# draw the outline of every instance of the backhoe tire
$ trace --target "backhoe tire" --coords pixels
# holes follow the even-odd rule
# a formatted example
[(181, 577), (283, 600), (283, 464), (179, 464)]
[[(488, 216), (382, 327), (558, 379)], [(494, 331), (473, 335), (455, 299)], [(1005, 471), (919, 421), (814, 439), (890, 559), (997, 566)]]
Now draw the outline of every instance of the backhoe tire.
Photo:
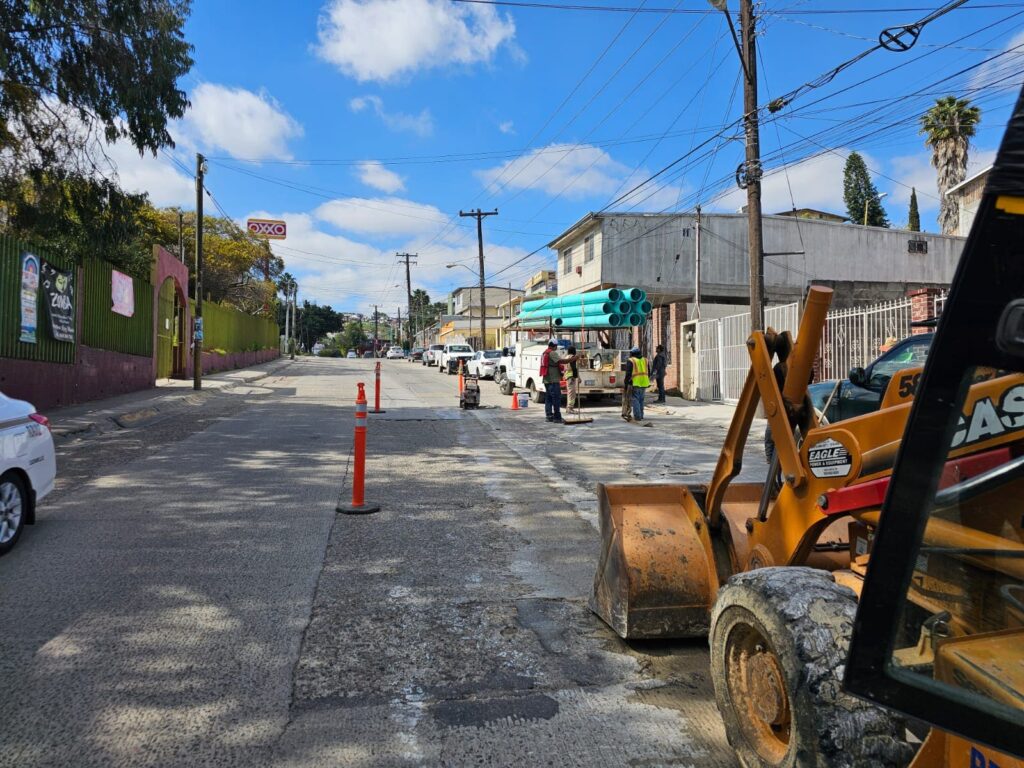
[(768, 567), (733, 576), (719, 592), (712, 614), (710, 636), (711, 668), (717, 702), (728, 738), (744, 768), (899, 768), (908, 764), (915, 750), (905, 741), (906, 727), (900, 718), (842, 691), (842, 678), (856, 611), (856, 597), (851, 589), (837, 585), (829, 572), (800, 567)]

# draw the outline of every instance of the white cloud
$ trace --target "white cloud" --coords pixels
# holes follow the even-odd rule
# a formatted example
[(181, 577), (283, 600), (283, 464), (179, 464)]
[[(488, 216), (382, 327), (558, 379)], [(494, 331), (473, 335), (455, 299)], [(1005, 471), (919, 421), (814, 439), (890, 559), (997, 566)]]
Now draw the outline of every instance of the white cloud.
[[(275, 212), (259, 210), (248, 213), (247, 217), (282, 219), (288, 223), (288, 238), (284, 241), (271, 241), (271, 249), (285, 261), (285, 268), (299, 280), (299, 301), (306, 299), (331, 306), (337, 310), (372, 313), (374, 303), (390, 314), (401, 306), (404, 314), (406, 299), (404, 275), (396, 266), (395, 250), (419, 252), (421, 258), (413, 273), (413, 287), (426, 289), (433, 300), (440, 300), (455, 286), (468, 284), (473, 278), (463, 269), (446, 269), (445, 264), (459, 262), (475, 265), (477, 257), (475, 233), (458, 243), (431, 242), (438, 227), (404, 241), (395, 247), (384, 250), (373, 245), (318, 229), (318, 213)], [(489, 275), (511, 264), (526, 253), (521, 249), (489, 244), (487, 251), (487, 270)]]
[(408, 236), (436, 230), (447, 222), (448, 218), (436, 207), (393, 197), (383, 198), (349, 198), (333, 200), (318, 207), (314, 212), (316, 218), (345, 231), (374, 236)]
[(370, 95), (352, 98), (349, 104), (351, 111), (358, 113), (370, 107), (388, 128), (394, 131), (406, 131), (415, 133), (421, 136), (428, 136), (432, 134), (434, 129), (432, 116), (428, 109), (424, 109), (417, 115), (408, 114), (399, 112), (389, 112), (384, 109), (383, 101), (379, 96)]
[(200, 143), (209, 148), (222, 150), (236, 158), (277, 159), (290, 159), (288, 140), (304, 135), (302, 126), (286, 113), (272, 97), (265, 93), (257, 94), (247, 90), (210, 83), (201, 83), (191, 94), (191, 108), (183, 120), (184, 130)]
[(361, 181), (366, 185), (387, 193), (392, 193), (405, 190), (405, 186), (403, 178), (385, 167), (378, 161), (367, 161), (357, 165), (358, 175)]
[[(789, 166), (785, 171), (781, 168), (768, 170), (762, 180), (762, 206), (766, 215), (798, 208), (813, 208), (845, 215), (846, 207), (843, 197), (843, 170), (849, 150), (839, 150), (815, 156)], [(734, 186), (730, 192), (716, 202), (714, 207), (722, 210), (735, 211), (746, 205), (746, 192)], [(869, 167), (877, 167), (871, 158), (861, 153)], [(789, 193), (792, 187), (792, 199)]]
[(121, 141), (116, 144), (106, 146), (105, 152), (115, 170), (122, 188), (131, 193), (148, 193), (151, 203), (157, 207), (167, 207), (171, 206), (192, 207), (195, 202), (195, 184), (193, 178), (186, 175), (174, 164), (162, 154), (155, 157), (148, 154), (140, 156), (137, 150), (127, 141)]
[(603, 150), (590, 145), (552, 144), (492, 168), (476, 172), (477, 177), (488, 185), (494, 184), (513, 189), (538, 189), (552, 195), (561, 195), (573, 199), (604, 195), (614, 192), (631, 172), (630, 168), (616, 161)]
[(1010, 38), (1002, 51), (1003, 55), (988, 62), (979, 68), (970, 79), (970, 89), (990, 87), (994, 84), (996, 88), (1016, 92), (1020, 87), (1019, 65), (1024, 61), (1024, 31), (1020, 31)]
[(516, 28), (510, 17), (499, 15), (493, 7), (482, 5), (456, 5), (445, 0), (329, 0), (322, 10), (318, 22), (317, 55), (336, 66), (345, 74), (362, 82), (369, 81), (385, 82), (421, 69), (488, 62), (503, 44), (511, 44)]
[(516, 133), (514, 126), (513, 120), (507, 120), (499, 123), (498, 127), (500, 132), (504, 134), (513, 135)]

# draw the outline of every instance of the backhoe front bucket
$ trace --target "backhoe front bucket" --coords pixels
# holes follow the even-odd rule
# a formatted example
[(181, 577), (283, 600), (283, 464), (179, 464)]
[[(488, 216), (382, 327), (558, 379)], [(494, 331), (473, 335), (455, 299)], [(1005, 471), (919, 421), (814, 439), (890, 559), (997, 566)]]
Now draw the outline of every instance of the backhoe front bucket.
[(719, 587), (712, 546), (704, 516), (693, 494), (703, 495), (704, 488), (679, 485), (610, 485), (598, 484), (602, 546), (590, 607), (622, 637), (628, 639), (702, 637), (708, 633), (711, 605)]

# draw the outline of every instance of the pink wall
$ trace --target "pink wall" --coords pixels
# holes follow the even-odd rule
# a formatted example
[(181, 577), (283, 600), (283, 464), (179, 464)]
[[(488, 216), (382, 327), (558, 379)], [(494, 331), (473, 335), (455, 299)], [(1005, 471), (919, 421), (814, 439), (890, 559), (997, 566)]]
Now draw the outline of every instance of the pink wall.
[(0, 389), (8, 396), (29, 401), (41, 411), (153, 387), (151, 358), (96, 349), (80, 344), (75, 365), (4, 358), (0, 360)]

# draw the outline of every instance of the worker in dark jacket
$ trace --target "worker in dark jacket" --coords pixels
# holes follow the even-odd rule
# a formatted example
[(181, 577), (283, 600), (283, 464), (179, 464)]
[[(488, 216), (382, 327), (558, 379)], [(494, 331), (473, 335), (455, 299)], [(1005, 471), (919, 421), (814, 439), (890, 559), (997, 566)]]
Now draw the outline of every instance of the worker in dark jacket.
[(561, 406), (561, 386), (562, 374), (560, 368), (560, 357), (557, 342), (553, 339), (548, 342), (547, 350), (543, 353), (540, 370), (545, 387), (545, 414), (548, 422), (562, 423)]
[(656, 346), (656, 354), (653, 359), (651, 373), (655, 380), (658, 392), (658, 396), (654, 403), (666, 403), (665, 381), (667, 364), (667, 359), (665, 354), (663, 345)]

